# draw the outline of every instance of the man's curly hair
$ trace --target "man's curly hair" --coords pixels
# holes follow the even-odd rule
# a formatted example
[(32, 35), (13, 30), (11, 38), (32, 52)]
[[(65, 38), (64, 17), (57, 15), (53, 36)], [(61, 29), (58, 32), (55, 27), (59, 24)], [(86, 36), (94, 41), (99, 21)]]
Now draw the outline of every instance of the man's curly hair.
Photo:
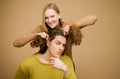
[(34, 48), (39, 47), (40, 49), (40, 51), (38, 52), (43, 53), (46, 51), (47, 47), (46, 43), (46, 39), (41, 37), (42, 36), (37, 35), (34, 40), (30, 43), (32, 45), (30, 46)]
[(70, 28), (69, 34), (67, 40), (69, 42), (72, 44), (76, 45), (80, 45), (80, 44), (82, 40), (82, 33), (77, 25), (73, 24), (75, 25), (71, 25)]

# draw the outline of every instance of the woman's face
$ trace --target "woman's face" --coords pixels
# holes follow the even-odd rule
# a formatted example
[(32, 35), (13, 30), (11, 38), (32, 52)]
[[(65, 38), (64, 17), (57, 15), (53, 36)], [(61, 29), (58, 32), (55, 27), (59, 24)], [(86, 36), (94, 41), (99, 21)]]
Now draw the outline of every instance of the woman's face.
[(45, 21), (47, 25), (51, 28), (55, 28), (58, 24), (59, 26), (59, 19), (61, 18), (60, 14), (58, 14), (55, 10), (51, 9), (47, 9), (45, 12)]

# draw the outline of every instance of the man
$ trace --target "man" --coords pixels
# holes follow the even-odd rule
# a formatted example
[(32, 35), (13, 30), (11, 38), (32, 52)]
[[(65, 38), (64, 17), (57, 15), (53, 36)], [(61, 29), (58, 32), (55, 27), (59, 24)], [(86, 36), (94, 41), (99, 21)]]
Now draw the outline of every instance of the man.
[(56, 29), (52, 30), (48, 33), (49, 36), (48, 40), (45, 40), (44, 38), (44, 42), (38, 42), (41, 41), (41, 37), (40, 40), (36, 40), (39, 41), (35, 44), (38, 44), (40, 47), (40, 49), (38, 53), (36, 53), (33, 55), (29, 57), (21, 63), (21, 64), (15, 76), (15, 79), (28, 79), (26, 78), (35, 79), (76, 79), (76, 75), (75, 74), (72, 60), (67, 56), (63, 53), (63, 52), (65, 48), (66, 42), (66, 38), (61, 30)]

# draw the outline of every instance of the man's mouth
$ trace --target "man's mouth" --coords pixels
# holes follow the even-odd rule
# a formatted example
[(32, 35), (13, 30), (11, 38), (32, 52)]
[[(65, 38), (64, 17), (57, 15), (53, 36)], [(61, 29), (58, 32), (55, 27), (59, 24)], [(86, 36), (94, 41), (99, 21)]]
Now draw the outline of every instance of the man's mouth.
[(62, 53), (61, 52), (57, 52), (57, 55), (61, 55)]

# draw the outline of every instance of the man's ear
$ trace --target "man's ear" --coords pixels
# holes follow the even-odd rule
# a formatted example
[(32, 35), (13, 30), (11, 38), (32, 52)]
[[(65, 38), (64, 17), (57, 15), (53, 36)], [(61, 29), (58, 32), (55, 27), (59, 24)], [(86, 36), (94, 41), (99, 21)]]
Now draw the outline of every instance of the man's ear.
[(50, 40), (47, 40), (46, 44), (49, 48), (50, 44)]

